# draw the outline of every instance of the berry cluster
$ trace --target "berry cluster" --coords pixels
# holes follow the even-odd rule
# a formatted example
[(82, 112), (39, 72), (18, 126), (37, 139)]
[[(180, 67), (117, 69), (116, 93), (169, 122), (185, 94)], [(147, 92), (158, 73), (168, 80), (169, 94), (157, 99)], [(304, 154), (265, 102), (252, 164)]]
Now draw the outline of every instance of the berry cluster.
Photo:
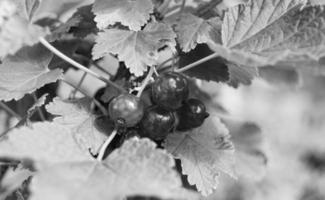
[[(185, 131), (201, 126), (204, 121), (209, 115), (206, 111), (205, 105), (200, 100), (192, 98), (189, 99), (189, 87), (187, 78), (181, 74), (176, 72), (166, 72), (155, 79), (155, 81), (150, 85), (148, 90), (146, 90), (147, 94), (143, 93), (141, 97), (146, 96), (150, 98), (150, 103), (146, 102), (143, 98), (139, 98), (132, 94), (121, 94), (115, 97), (107, 104), (102, 104), (108, 107), (109, 118), (115, 127), (121, 127), (133, 134), (130, 135), (138, 135), (141, 137), (146, 137), (156, 141), (160, 141), (166, 138), (167, 135), (174, 130)], [(101, 96), (104, 91), (100, 90), (95, 97)]]

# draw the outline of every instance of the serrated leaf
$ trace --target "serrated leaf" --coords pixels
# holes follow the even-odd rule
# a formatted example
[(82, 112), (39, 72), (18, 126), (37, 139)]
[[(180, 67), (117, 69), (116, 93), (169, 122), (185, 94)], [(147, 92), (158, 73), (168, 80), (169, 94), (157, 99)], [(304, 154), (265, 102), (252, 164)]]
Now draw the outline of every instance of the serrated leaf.
[(212, 39), (210, 37), (210, 33), (214, 27), (208, 21), (193, 15), (189, 13), (186, 13), (181, 16), (180, 20), (175, 28), (175, 30), (177, 34), (177, 39), (181, 47), (184, 52), (188, 52), (196, 47), (197, 44), (207, 43), (207, 42)]
[(232, 63), (228, 63), (229, 75), (230, 79), (228, 82), (228, 84), (236, 88), (241, 84), (245, 85), (249, 85), (251, 84), (253, 79), (259, 76), (258, 72), (258, 68), (254, 67), (250, 67), (241, 65), (239, 65)]
[(13, 99), (17, 100), (23, 97), (25, 94), (30, 93), (48, 83), (54, 82), (61, 78), (62, 74), (61, 70), (54, 70), (50, 71), (47, 67), (52, 57), (52, 54), (40, 45), (35, 46), (22, 48), (16, 55), (6, 57), (0, 65), (0, 99), (7, 101)]
[(223, 120), (229, 129), (234, 144), (236, 149), (236, 171), (238, 176), (250, 179), (256, 181), (260, 181), (264, 177), (266, 170), (268, 159), (265, 153), (264, 140), (261, 128), (257, 124), (250, 122), (245, 122), (227, 118)]
[(324, 34), (325, 10), (320, 7), (304, 6), (304, 0), (276, 0), (272, 1), (264, 0), (252, 0), (249, 4), (241, 5), (230, 8), (225, 15), (222, 28), (222, 45), (215, 43), (211, 45), (213, 49), (228, 60), (241, 65), (256, 66), (272, 65), (282, 60), (286, 60), (288, 56), (298, 56), (307, 55), (312, 59), (318, 59), (325, 55), (325, 39)]
[(70, 130), (66, 127), (59, 124), (47, 122), (37, 122), (32, 125), (31, 128), (27, 127), (22, 127), (14, 129), (7, 134), (8, 139), (0, 141), (0, 157), (6, 157), (18, 159), (24, 159), (26, 158), (35, 161), (37, 166), (39, 167), (43, 165), (58, 163), (78, 161), (83, 161), (92, 160), (92, 158), (87, 151), (82, 150), (76, 143)]
[(181, 160), (183, 174), (188, 175), (188, 182), (191, 184), (195, 184), (199, 191), (205, 196), (211, 194), (218, 184), (218, 178), (221, 172), (226, 173), (234, 177), (234, 149), (233, 145), (229, 139), (230, 137), (227, 129), (223, 123), (221, 123), (219, 118), (214, 116), (210, 116), (201, 127), (187, 132), (177, 132), (174, 134), (170, 134), (167, 138), (165, 146), (168, 152), (169, 152)]
[(0, 28), (1, 26), (0, 33), (0, 59), (5, 57), (5, 56), (14, 54), (21, 48), (25, 46), (30, 46), (38, 42), (39, 38), (45, 36), (47, 32), (46, 29), (42, 28), (39, 26), (31, 24), (28, 19), (24, 17), (19, 15), (17, 6), (13, 3), (5, 0), (0, 2)]
[(73, 101), (63, 101), (58, 98), (54, 98), (52, 103), (51, 103), (46, 106), (46, 110), (50, 113), (59, 117), (54, 118), (53, 122), (63, 126), (69, 129), (76, 143), (85, 151), (90, 150), (93, 154), (97, 154), (102, 144), (103, 144), (107, 137), (102, 133), (94, 127), (94, 123), (95, 117), (91, 112), (90, 107), (91, 103), (91, 99), (86, 98), (80, 99)]
[(1, 180), (0, 187), (1, 188), (0, 199), (4, 199), (14, 191), (20, 187), (23, 183), (25, 181), (34, 174), (31, 171), (27, 169), (26, 169), (21, 166), (19, 166), (15, 169), (11, 168), (9, 168), (4, 176)]
[(81, 200), (96, 199), (106, 199), (123, 200), (126, 196), (141, 195), (155, 196), (166, 199), (196, 199), (197, 195), (182, 188), (180, 178), (172, 167), (174, 166), (174, 161), (172, 157), (163, 150), (156, 149), (156, 145), (147, 139), (138, 140), (140, 139), (133, 138), (125, 142), (121, 148), (113, 152), (103, 163), (95, 162), (69, 163), (52, 167), (43, 171), (34, 177), (31, 187), (32, 196), (30, 200), (68, 200), (77, 199)]
[(115, 29), (107, 29), (99, 34), (96, 40), (96, 43), (93, 49), (93, 55), (94, 59), (100, 58), (110, 53), (117, 54), (120, 61), (124, 61), (130, 72), (137, 76), (141, 76), (147, 70), (147, 66), (151, 66), (157, 64), (158, 54), (158, 49), (167, 45), (174, 48), (176, 44), (175, 40), (176, 36), (171, 27), (167, 25), (162, 23), (153, 22), (148, 24), (147, 24), (144, 30), (136, 32), (132, 31)]
[(130, 30), (139, 31), (144, 24), (150, 19), (150, 15), (153, 11), (154, 6), (151, 0), (96, 0), (93, 6), (93, 11), (96, 15), (95, 20), (99, 29), (106, 29), (109, 25), (113, 25), (118, 22), (130, 28)]

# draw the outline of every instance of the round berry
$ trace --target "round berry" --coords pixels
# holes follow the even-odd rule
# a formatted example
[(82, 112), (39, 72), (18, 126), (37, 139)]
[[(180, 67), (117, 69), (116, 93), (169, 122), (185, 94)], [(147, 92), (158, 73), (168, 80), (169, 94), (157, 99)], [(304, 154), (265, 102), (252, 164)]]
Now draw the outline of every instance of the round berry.
[(152, 98), (153, 102), (167, 109), (174, 110), (175, 110), (181, 106), (182, 102), (188, 98), (189, 92), (188, 82), (186, 78), (182, 74), (174, 72), (168, 72), (158, 77), (152, 85)]
[(153, 140), (160, 140), (165, 138), (173, 127), (174, 127), (175, 121), (174, 113), (156, 105), (154, 106), (148, 107), (145, 111), (143, 118), (140, 123), (140, 129), (141, 129), (140, 133), (144, 136), (149, 138)]
[(183, 103), (182, 107), (177, 110), (178, 120), (177, 130), (181, 131), (185, 131), (194, 128), (198, 127), (202, 125), (204, 121), (209, 115), (206, 111), (206, 108), (204, 104), (200, 100), (196, 99), (189, 99)]
[(109, 105), (109, 115), (112, 120), (120, 125), (122, 125), (126, 127), (131, 127), (135, 125), (140, 121), (143, 116), (144, 112), (144, 107), (142, 101), (137, 97), (131, 94), (122, 94), (112, 99), (112, 100)]

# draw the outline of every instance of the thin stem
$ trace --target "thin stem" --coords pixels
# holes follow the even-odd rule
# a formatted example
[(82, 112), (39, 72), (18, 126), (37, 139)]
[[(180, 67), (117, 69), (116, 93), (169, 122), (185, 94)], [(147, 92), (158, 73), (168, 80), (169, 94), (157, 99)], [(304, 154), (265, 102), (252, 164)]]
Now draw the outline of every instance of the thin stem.
[(176, 69), (175, 72), (180, 72), (178, 73), (186, 71), (201, 64), (219, 56), (219, 54), (218, 53), (214, 53), (197, 61), (179, 69)]
[(76, 89), (84, 95), (89, 97), (92, 98), (92, 99), (96, 106), (98, 106), (102, 113), (107, 116), (108, 115), (107, 110), (103, 107), (99, 101), (94, 98), (89, 96), (90, 95), (86, 95), (88, 94), (82, 90), (83, 89), (78, 88), (71, 83), (65, 80), (60, 80), (63, 82), (72, 87)]
[(81, 86), (87, 74), (85, 71), (81, 78), (79, 82), (78, 83), (78, 84), (71, 93), (70, 95), (72, 99), (73, 98), (74, 99), (76, 94), (78, 90)]
[(87, 61), (91, 64), (93, 65), (100, 70), (105, 73), (109, 76), (113, 76), (112, 74), (105, 69), (99, 65), (98, 64), (97, 62), (93, 61), (87, 57), (79, 54), (74, 54), (74, 56), (85, 61)]
[(40, 43), (42, 44), (48, 49), (56, 55), (65, 61), (76, 67), (81, 70), (91, 75), (108, 84), (111, 85), (117, 89), (122, 92), (126, 92), (125, 90), (113, 82), (92, 71), (86, 67), (73, 60), (64, 54), (53, 46), (47, 41), (43, 38), (39, 38)]
[[(46, 118), (41, 110), (39, 106), (36, 106), (36, 109), (42, 121), (46, 121)], [(32, 96), (34, 100), (34, 103), (37, 103), (38, 100), (34, 92), (32, 95)]]
[(181, 8), (181, 5), (178, 5), (173, 7), (169, 9), (168, 9), (163, 13), (161, 14), (165, 17), (167, 17), (175, 12)]
[(153, 66), (151, 67), (150, 68), (150, 69), (146, 77), (142, 83), (142, 84), (137, 94), (137, 98), (138, 97), (140, 98), (144, 90), (148, 84), (155, 70), (155, 67)]
[(18, 114), (12, 109), (4, 103), (1, 101), (0, 102), (0, 107), (1, 107), (7, 112), (11, 115), (16, 118), (20, 121), (22, 119), (19, 114)]
[(100, 163), (103, 160), (105, 153), (106, 150), (109, 145), (114, 138), (117, 134), (118, 132), (117, 128), (115, 128), (107, 139), (101, 147), (101, 148), (97, 157), (97, 159)]
[(109, 72), (97, 63), (92, 61), (91, 60), (91, 64), (92, 64), (97, 68), (111, 77), (115, 76)]

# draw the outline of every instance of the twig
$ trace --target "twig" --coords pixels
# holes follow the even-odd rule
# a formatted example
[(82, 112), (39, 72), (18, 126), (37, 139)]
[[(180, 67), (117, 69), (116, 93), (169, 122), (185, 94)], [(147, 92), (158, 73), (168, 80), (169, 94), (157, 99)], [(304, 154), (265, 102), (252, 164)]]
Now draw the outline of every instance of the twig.
[(113, 76), (113, 74), (112, 74), (98, 64), (97, 62), (93, 61), (87, 57), (83, 55), (78, 54), (74, 54), (74, 56), (80, 59), (90, 62), (90, 64), (94, 65), (94, 66), (103, 72), (110, 76)]
[(188, 70), (199, 65), (212, 59), (219, 56), (219, 54), (218, 53), (214, 53), (197, 61), (179, 69), (176, 69), (175, 72), (183, 72)]
[(11, 115), (16, 118), (20, 121), (22, 119), (19, 114), (18, 114), (4, 103), (1, 101), (0, 102), (0, 107), (1, 107), (7, 112)]
[(148, 84), (155, 70), (155, 67), (153, 66), (151, 67), (150, 68), (150, 69), (146, 77), (142, 83), (142, 84), (139, 90), (138, 89), (137, 97), (139, 97), (140, 98), (142, 94), (142, 92), (143, 92), (145, 88)]
[[(40, 106), (36, 106), (36, 109), (42, 121), (46, 121), (46, 118), (43, 113), (39, 107)], [(32, 95), (32, 96), (34, 100), (34, 103), (37, 103), (38, 100), (34, 92)]]
[[(84, 95), (89, 97), (92, 98), (92, 99), (96, 106), (98, 106), (100, 110), (101, 110), (103, 114), (107, 116), (108, 115), (107, 110), (103, 107), (99, 101), (92, 97), (91, 97), (85, 93), (82, 89), (78, 88), (77, 88), (79, 92), (80, 92)], [(71, 83), (65, 80), (61, 80), (61, 81), (74, 88), (76, 88), (76, 86), (75, 86)]]
[(113, 82), (92, 71), (86, 67), (73, 60), (64, 54), (53, 46), (47, 41), (43, 38), (39, 38), (40, 43), (56, 55), (67, 62), (81, 70), (91, 75), (108, 84), (111, 85), (117, 89), (122, 92), (125, 92), (125, 90)]
[(118, 133), (118, 129), (116, 128), (115, 128), (107, 139), (101, 147), (101, 148), (97, 157), (98, 162), (99, 161), (102, 161), (104, 157), (105, 153), (106, 150), (109, 145), (114, 138), (117, 134)]

